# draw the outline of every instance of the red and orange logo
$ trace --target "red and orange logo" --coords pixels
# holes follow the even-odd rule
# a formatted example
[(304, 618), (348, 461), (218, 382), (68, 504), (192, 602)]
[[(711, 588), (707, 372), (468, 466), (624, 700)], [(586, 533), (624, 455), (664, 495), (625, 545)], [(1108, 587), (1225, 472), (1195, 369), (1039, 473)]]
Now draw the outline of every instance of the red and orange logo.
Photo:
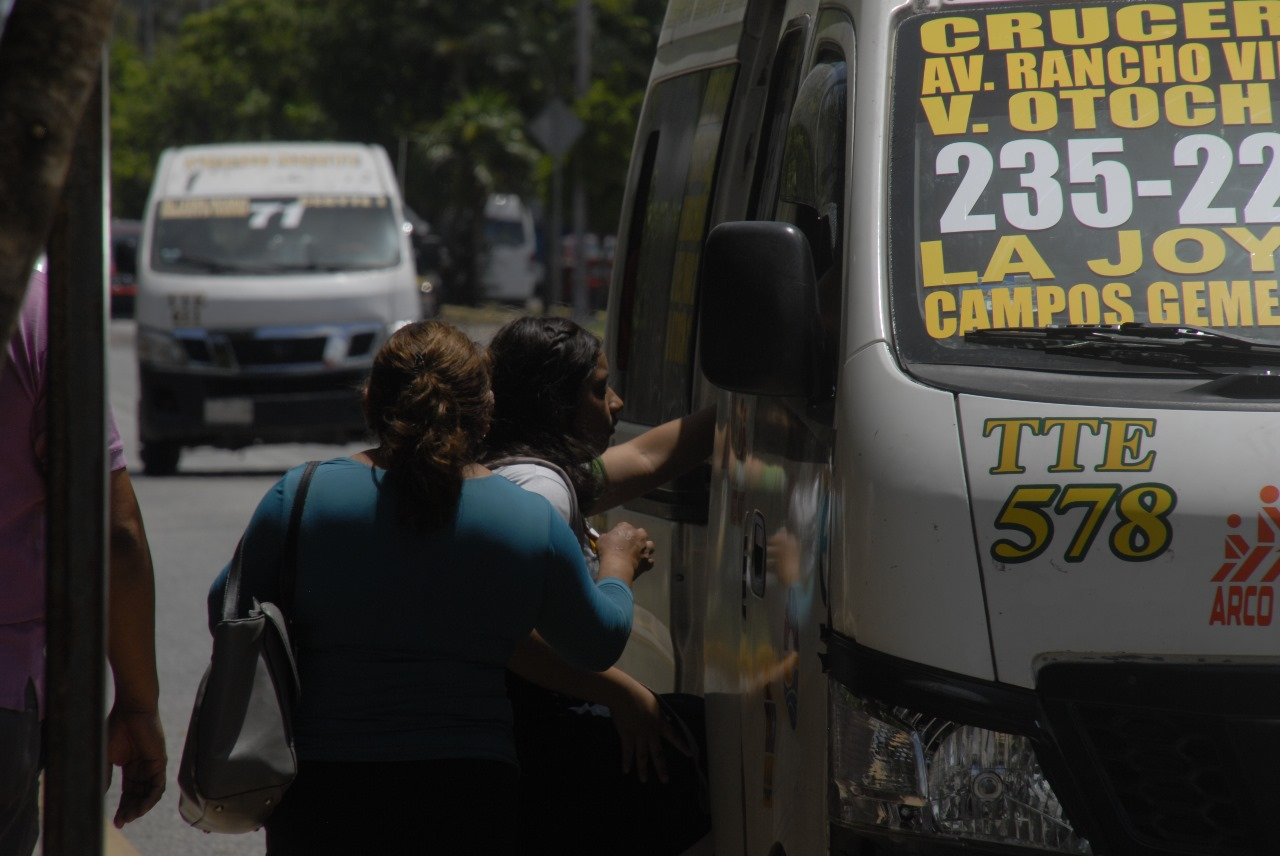
[[(1280, 500), (1280, 487), (1266, 486), (1258, 492), (1262, 506), (1256, 517), (1256, 538), (1251, 542), (1240, 532), (1231, 532), (1226, 536), (1224, 544), (1224, 562), (1211, 579), (1218, 584), (1209, 621), (1210, 625), (1269, 626), (1272, 622), (1274, 607), (1274, 583), (1280, 576)], [(1232, 514), (1226, 520), (1232, 530), (1240, 529), (1244, 522), (1240, 515)]]

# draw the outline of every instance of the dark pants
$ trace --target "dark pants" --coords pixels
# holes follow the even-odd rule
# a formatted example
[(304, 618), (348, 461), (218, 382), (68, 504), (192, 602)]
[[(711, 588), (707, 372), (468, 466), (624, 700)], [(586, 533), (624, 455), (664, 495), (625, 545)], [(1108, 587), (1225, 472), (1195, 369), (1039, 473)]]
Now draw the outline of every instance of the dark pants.
[(38, 801), (40, 776), (42, 765), (42, 729), (34, 686), (29, 681), (27, 689), (27, 709), (23, 711), (0, 709), (0, 856), (30, 856), (39, 837), (40, 821)]
[(464, 759), (439, 760), (375, 763), (299, 762), (299, 775), (266, 825), (267, 856), (466, 856), (487, 856), (515, 851), (520, 832), (511, 819), (517, 796), (518, 772), (514, 766), (500, 762)]
[(646, 784), (634, 773), (621, 772), (621, 743), (611, 717), (575, 712), (583, 703), (548, 692), (509, 673), (508, 690), (513, 704), (517, 752), (521, 765), (519, 817), (527, 852), (575, 856), (676, 856), (700, 840), (711, 828), (705, 788), (704, 716), (701, 698), (679, 694), (659, 695), (666, 711), (686, 728), (699, 756), (691, 759), (672, 748), (667, 752), (670, 782), (663, 784), (651, 773)]

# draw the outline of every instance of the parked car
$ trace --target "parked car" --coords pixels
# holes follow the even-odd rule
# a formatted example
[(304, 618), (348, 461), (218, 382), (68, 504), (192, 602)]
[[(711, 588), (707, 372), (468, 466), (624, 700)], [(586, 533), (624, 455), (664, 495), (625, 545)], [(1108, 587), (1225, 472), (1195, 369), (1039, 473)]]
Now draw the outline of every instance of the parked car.
[(109, 295), (111, 317), (133, 317), (136, 292), (136, 274), (138, 246), (142, 231), (141, 221), (129, 219), (115, 219), (111, 221), (110, 236), (111, 251), (110, 266), (110, 286)]

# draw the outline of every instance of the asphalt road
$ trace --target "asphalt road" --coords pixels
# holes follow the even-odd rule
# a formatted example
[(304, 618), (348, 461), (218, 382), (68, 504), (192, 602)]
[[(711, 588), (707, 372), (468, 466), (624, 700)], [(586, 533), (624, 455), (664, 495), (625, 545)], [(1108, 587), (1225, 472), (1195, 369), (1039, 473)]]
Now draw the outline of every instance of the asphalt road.
[[(211, 651), (205, 608), (208, 586), (229, 558), (257, 502), (285, 470), (312, 457), (331, 457), (358, 451), (362, 446), (262, 446), (234, 452), (203, 448), (185, 450), (177, 475), (155, 479), (142, 474), (137, 451), (136, 408), (137, 390), (132, 321), (110, 322), (108, 386), (111, 405), (125, 444), (133, 481), (143, 514), (154, 560), (157, 594), (157, 655), (161, 686), (161, 710), (169, 751), (169, 786), (161, 803), (146, 816), (123, 829), (123, 841), (107, 836), (107, 856), (131, 855), (129, 846), (141, 856), (260, 856), (266, 851), (262, 833), (230, 836), (205, 834), (188, 827), (178, 814), (176, 774), (194, 695)], [(118, 784), (114, 784), (105, 801), (108, 816), (118, 802)]]

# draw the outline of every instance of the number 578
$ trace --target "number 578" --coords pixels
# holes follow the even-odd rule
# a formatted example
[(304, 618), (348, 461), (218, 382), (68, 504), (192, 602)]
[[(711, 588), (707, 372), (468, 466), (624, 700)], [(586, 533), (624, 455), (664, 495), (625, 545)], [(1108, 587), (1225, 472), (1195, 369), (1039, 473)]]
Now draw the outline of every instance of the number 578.
[(1109, 547), (1114, 555), (1125, 561), (1149, 561), (1161, 555), (1172, 543), (1172, 531), (1168, 518), (1176, 505), (1176, 493), (1166, 485), (1145, 482), (1125, 489), (1115, 484), (1046, 485), (1022, 485), (1013, 490), (994, 521), (996, 529), (1016, 533), (1015, 537), (999, 538), (991, 547), (992, 558), (1001, 563), (1024, 563), (1040, 556), (1055, 539), (1055, 519), (1080, 510), (1081, 518), (1063, 554), (1067, 562), (1082, 562), (1097, 537), (1104, 529), (1113, 509), (1118, 520), (1109, 531)]

